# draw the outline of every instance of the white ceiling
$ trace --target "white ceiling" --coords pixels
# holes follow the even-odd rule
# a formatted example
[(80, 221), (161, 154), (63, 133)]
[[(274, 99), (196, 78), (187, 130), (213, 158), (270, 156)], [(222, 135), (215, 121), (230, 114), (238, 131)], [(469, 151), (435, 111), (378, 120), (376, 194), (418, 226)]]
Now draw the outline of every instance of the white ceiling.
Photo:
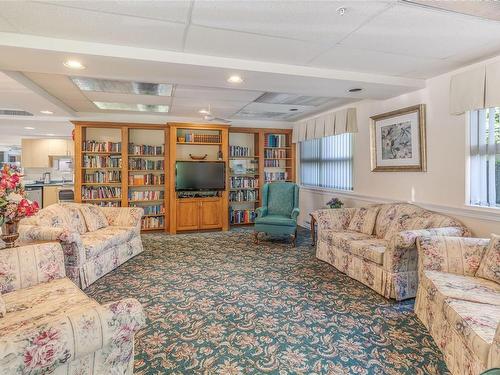
[[(238, 112), (261, 107), (271, 112), (281, 107), (264, 106), (252, 102), (266, 91), (330, 97), (331, 101), (324, 106), (308, 109), (289, 120), (295, 120), (325, 109), (365, 98), (383, 99), (424, 87), (425, 79), (500, 52), (500, 22), (493, 20), (415, 5), (395, 0), (365, 1), (254, 1), (246, 0), (212, 1), (205, 0), (177, 1), (0, 1), (0, 69), (24, 74), (9, 75), (22, 84), (12, 92), (12, 79), (0, 78), (0, 108), (14, 107), (33, 111), (38, 119), (40, 108), (53, 110), (59, 119), (84, 118), (124, 114), (118, 112), (100, 111), (92, 104), (92, 100), (148, 104), (169, 104), (172, 111), (166, 116), (154, 115), (156, 121), (174, 118), (199, 119), (198, 110), (210, 105), (216, 116), (231, 118), (237, 122)], [(175, 84), (172, 98), (116, 94), (80, 92), (69, 79), (69, 75)], [(74, 73), (61, 65), (67, 58), (76, 58), (84, 63), (88, 69)], [(485, 4), (467, 8), (468, 13), (482, 15), (493, 12), (498, 4)], [(227, 76), (235, 73), (243, 76), (244, 83), (236, 86), (226, 83)], [(354, 87), (364, 88), (360, 94), (349, 94), (347, 90)], [(342, 17), (336, 10), (342, 6), (347, 10)], [(453, 10), (465, 9), (454, 5)]]

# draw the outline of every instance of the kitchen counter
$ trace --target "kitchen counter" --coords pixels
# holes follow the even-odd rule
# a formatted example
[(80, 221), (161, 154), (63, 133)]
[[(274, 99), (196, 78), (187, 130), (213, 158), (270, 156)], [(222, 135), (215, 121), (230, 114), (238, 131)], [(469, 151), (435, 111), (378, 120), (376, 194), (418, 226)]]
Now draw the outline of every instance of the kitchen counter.
[(51, 181), (51, 182), (47, 184), (42, 182), (39, 182), (24, 184), (25, 187), (35, 187), (54, 186), (73, 186), (75, 182), (67, 181), (63, 183), (63, 181)]

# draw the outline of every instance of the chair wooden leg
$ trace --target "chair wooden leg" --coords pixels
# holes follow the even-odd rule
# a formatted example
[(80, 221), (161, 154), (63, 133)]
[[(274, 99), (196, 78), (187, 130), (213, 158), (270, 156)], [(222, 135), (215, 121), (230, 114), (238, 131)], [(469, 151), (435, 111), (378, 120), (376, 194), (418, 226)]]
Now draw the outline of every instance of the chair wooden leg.
[(259, 233), (255, 231), (254, 232), (254, 242), (255, 244), (259, 244), (259, 240), (258, 235)]
[(296, 247), (297, 229), (294, 234), (291, 235), (292, 239), (292, 246), (295, 247)]

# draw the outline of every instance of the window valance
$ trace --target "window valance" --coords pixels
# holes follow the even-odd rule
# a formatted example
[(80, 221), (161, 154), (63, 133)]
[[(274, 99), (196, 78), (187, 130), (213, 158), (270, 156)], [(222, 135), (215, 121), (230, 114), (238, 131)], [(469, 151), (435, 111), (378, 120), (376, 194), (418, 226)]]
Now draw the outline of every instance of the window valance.
[(500, 61), (491, 64), (457, 74), (452, 77), (450, 83), (450, 113), (456, 115), (464, 113), (467, 111), (500, 106)]
[(355, 133), (358, 131), (357, 122), (356, 108), (348, 108), (346, 109), (330, 112), (308, 120), (296, 123), (293, 130), (292, 139), (293, 144), (306, 140), (315, 139), (338, 134), (349, 133)]

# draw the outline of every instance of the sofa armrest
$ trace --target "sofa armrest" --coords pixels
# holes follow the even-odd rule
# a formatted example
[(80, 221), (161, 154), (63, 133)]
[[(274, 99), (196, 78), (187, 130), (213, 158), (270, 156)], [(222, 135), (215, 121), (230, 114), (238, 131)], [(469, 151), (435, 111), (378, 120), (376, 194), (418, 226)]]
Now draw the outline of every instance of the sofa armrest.
[(84, 249), (80, 235), (78, 231), (65, 228), (33, 225), (20, 225), (19, 228), (20, 239), (26, 241), (60, 241), (63, 250), (65, 262), (66, 265), (79, 266), (85, 262), (85, 254)]
[(266, 206), (261, 206), (263, 207), (258, 207), (255, 211), (257, 215), (258, 218), (262, 217), (267, 216), (268, 212), (268, 207)]
[(295, 220), (297, 220), (297, 216), (298, 217), (300, 213), (300, 209), (296, 207), (292, 210), (291, 214), (291, 218)]
[(492, 345), (491, 345), (489, 354), (488, 359), (488, 363), (487, 368), (500, 368), (500, 323), (499, 323), (496, 330)]
[(339, 209), (326, 209), (316, 210), (310, 214), (315, 218), (318, 226), (318, 231), (325, 230), (331, 230), (342, 231), (347, 229), (354, 213), (356, 209), (354, 208), (343, 208)]
[(100, 207), (107, 219), (110, 226), (114, 226), (135, 227), (140, 231), (141, 227), (141, 219), (144, 214), (144, 209), (141, 207)]
[(57, 241), (30, 245), (0, 250), (0, 293), (6, 293), (32, 286), (45, 282), (65, 277), (65, 269), (63, 253), (61, 246)]
[(108, 347), (110, 355), (106, 360), (113, 361), (127, 362), (133, 354), (133, 342), (134, 334), (145, 325), (145, 317), (141, 305), (134, 299), (126, 299), (93, 308), (88, 308), (63, 316), (57, 316), (52, 320), (34, 327), (18, 328), (0, 337), (0, 374), (23, 373), (52, 373), (58, 366), (84, 357), (100, 349)]
[(475, 275), (480, 263), (489, 243), (489, 239), (465, 237), (435, 236), (420, 236), (417, 241), (417, 245), (419, 260), (419, 272), (428, 270), (452, 273), (462, 275), (471, 276)]
[(424, 236), (454, 236), (459, 237), (468, 233), (466, 229), (462, 227), (443, 227), (441, 228), (434, 228), (402, 231), (390, 238), (386, 251), (384, 253), (384, 269), (391, 272), (413, 271), (417, 270), (417, 255), (416, 242), (419, 237)]

